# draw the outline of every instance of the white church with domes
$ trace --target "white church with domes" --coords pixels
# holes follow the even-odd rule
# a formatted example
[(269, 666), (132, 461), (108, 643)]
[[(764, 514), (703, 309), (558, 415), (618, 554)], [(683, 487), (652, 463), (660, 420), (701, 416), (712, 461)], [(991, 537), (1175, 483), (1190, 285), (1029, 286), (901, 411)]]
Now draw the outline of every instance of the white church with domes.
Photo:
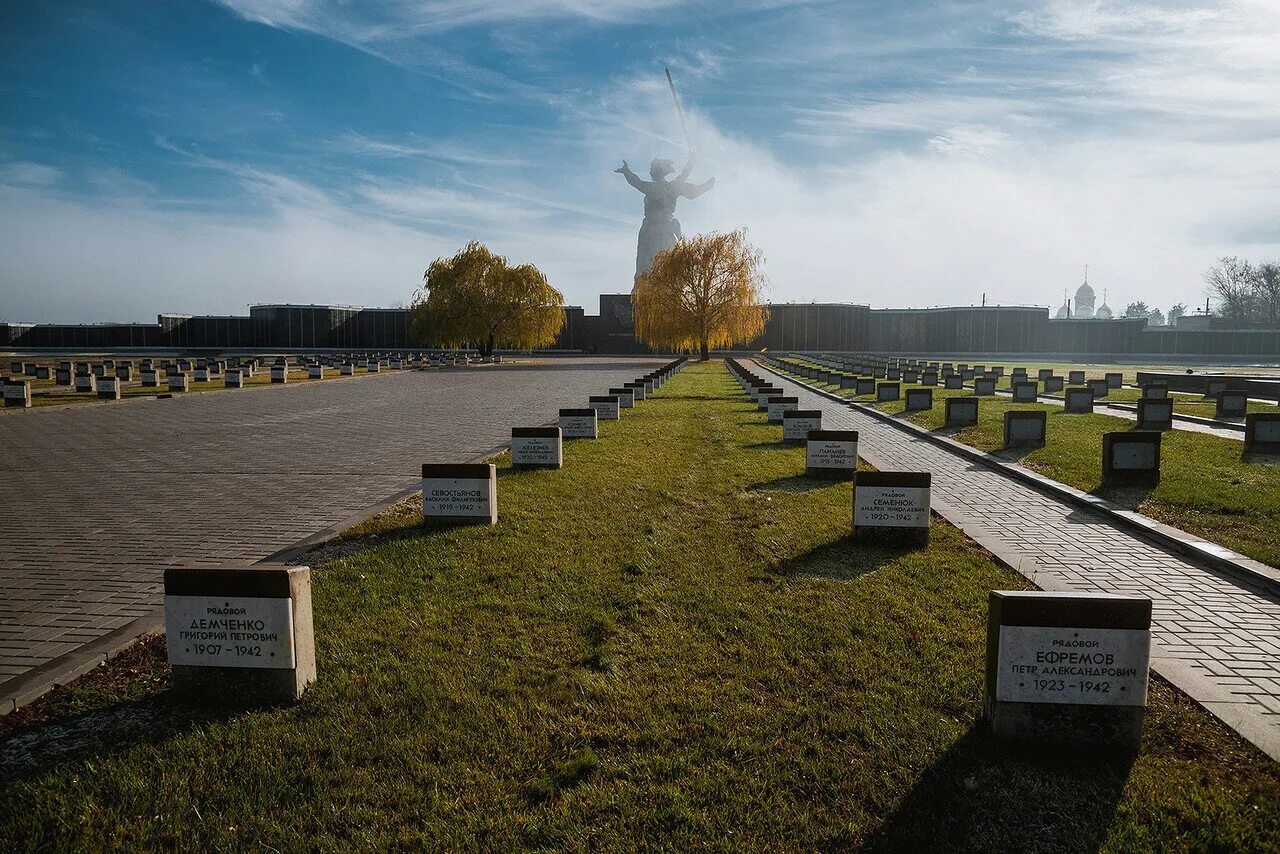
[(1074, 305), (1067, 297), (1065, 288), (1063, 293), (1064, 301), (1055, 314), (1055, 319), (1103, 319), (1108, 320), (1113, 318), (1113, 312), (1106, 303), (1105, 291), (1102, 305), (1095, 309), (1096, 297), (1095, 292), (1088, 282), (1086, 265), (1084, 281), (1075, 292)]

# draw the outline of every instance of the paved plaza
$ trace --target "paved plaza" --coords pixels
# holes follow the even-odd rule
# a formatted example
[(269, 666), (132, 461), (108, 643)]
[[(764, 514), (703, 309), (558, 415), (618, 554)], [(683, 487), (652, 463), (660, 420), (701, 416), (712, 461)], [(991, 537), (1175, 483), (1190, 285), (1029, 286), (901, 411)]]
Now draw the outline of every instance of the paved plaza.
[(97, 405), (27, 410), (0, 415), (0, 534), (6, 547), (0, 557), (0, 696), (11, 709), (15, 692), (28, 691), (115, 637), (126, 641), (159, 606), (163, 566), (255, 562), (338, 524), (419, 483), (420, 463), (471, 459), (509, 441), (510, 427), (551, 422), (561, 406), (585, 406), (587, 398), (646, 372), (663, 360), (619, 357), (582, 357), (467, 369), (393, 372), (374, 376)]
[(1104, 515), (1072, 505), (825, 396), (762, 365), (746, 362), (799, 398), (800, 409), (822, 409), (824, 428), (859, 430), (858, 455), (880, 470), (927, 471), (932, 472), (932, 505), (938, 513), (1045, 590), (1090, 591), (1149, 596), (1153, 601), (1152, 667), (1268, 753), (1280, 760), (1280, 602), (1263, 588), (1224, 575), (1160, 547), (1117, 526)]

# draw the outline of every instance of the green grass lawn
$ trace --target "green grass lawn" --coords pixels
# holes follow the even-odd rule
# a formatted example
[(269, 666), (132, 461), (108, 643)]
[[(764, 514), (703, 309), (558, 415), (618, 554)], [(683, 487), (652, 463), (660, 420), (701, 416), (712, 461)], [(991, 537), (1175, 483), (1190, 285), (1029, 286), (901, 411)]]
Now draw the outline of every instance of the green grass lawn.
[[(1101, 487), (1101, 445), (1103, 432), (1134, 430), (1135, 421), (1102, 414), (1068, 415), (1056, 404), (1016, 404), (1008, 397), (996, 396), (980, 398), (978, 425), (947, 433), (953, 439), (1018, 463), (1073, 487), (1087, 491), (1273, 566), (1280, 566), (1280, 463), (1244, 459), (1241, 441), (1187, 431), (1170, 430), (1163, 433), (1161, 452), (1161, 483), (1153, 489), (1105, 489)], [(1010, 409), (1046, 409), (1048, 444), (1042, 449), (1003, 451), (1003, 414)], [(945, 397), (972, 395), (972, 390), (949, 390), (934, 388), (934, 409), (907, 416), (913, 423), (938, 431), (945, 423)], [(904, 401), (876, 404), (871, 396), (854, 397), (851, 391), (819, 386), (894, 414), (905, 410)]]
[(932, 544), (921, 552), (849, 542), (851, 486), (805, 480), (803, 449), (784, 446), (719, 363), (692, 366), (618, 422), (603, 423), (601, 440), (566, 443), (564, 470), (516, 473), (500, 458), (498, 526), (439, 532), (419, 527), (413, 503), (364, 525), (312, 561), (320, 682), (293, 708), (240, 713), (196, 709), (169, 694), (161, 644), (149, 644), (0, 723), (0, 837), (17, 850), (187, 849), (218, 850), (637, 850), (792, 851), (866, 846), (882, 850), (1265, 850), (1280, 845), (1280, 770), (1163, 681), (1155, 680), (1141, 751), (1134, 757), (1028, 754), (994, 744), (979, 721), (987, 591), (1027, 585), (948, 525), (934, 520)]

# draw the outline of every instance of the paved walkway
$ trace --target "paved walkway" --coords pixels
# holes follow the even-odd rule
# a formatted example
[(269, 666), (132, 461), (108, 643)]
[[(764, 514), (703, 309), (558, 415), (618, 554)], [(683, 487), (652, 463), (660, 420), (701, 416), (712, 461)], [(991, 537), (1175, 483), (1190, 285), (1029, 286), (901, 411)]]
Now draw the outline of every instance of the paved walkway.
[[(870, 416), (821, 396), (795, 381), (775, 374), (769, 378), (799, 396), (801, 408), (823, 410), (823, 427), (858, 429), (860, 457), (879, 469), (932, 472), (933, 509), (1045, 590), (1100, 591), (1148, 596), (1154, 601), (1152, 667), (1273, 757), (1280, 760), (1280, 601), (1262, 589), (1205, 568), (1116, 526), (1103, 515), (1064, 502)], [(758, 365), (761, 375), (769, 375), (769, 369)]]
[(0, 415), (0, 683), (1, 699), (82, 657), (85, 645), (100, 646), (113, 633), (124, 635), (159, 607), (163, 565), (255, 562), (341, 522), (414, 485), (422, 462), (471, 459), (509, 440), (511, 426), (548, 422), (560, 406), (585, 406), (587, 397), (651, 370), (660, 360), (610, 357), (556, 359), (548, 363), (420, 372), (404, 371), (373, 376), (107, 404), (17, 411)]

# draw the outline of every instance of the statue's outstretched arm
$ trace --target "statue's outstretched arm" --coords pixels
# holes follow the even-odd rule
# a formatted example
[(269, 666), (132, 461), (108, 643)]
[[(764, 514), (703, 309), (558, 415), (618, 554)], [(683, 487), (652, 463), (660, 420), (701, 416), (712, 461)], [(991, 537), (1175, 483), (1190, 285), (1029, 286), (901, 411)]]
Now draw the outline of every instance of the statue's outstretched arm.
[(613, 171), (623, 175), (630, 185), (643, 193), (647, 193), (649, 187), (649, 183), (642, 180), (631, 170), (628, 164), (624, 161), (621, 167)]
[(684, 183), (681, 188), (680, 194), (686, 198), (693, 199), (698, 197), (713, 189), (715, 182), (714, 177), (699, 185)]

